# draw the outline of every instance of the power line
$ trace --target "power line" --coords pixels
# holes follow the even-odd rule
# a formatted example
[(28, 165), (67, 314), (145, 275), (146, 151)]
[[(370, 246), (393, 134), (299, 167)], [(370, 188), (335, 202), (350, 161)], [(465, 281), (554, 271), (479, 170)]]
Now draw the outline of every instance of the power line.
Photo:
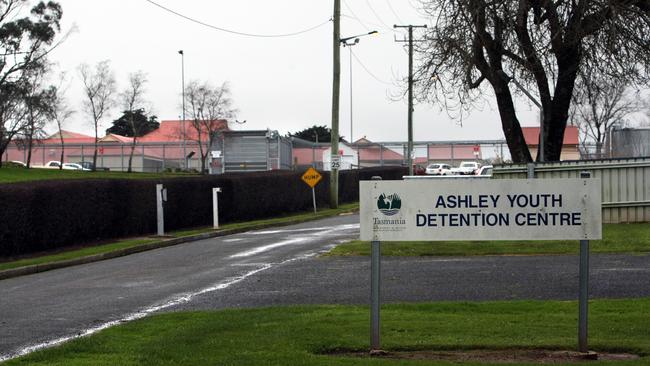
[(372, 6), (368, 0), (366, 0), (366, 3), (367, 5), (375, 16), (383, 26), (386, 30), (392, 30), (390, 31), (394, 30), (384, 22), (379, 15)]
[(390, 3), (390, 0), (385, 0), (386, 3), (391, 11), (399, 22), (400, 23), (404, 23), (400, 18)]
[(394, 84), (390, 83), (380, 79), (371, 72), (351, 49), (350, 50), (352, 54), (355, 59), (369, 75), (377, 81), (383, 84), (394, 86)]
[(180, 13), (174, 10), (164, 6), (152, 0), (144, 0), (147, 2), (165, 11), (189, 21), (212, 29), (228, 33), (242, 36), (262, 38), (274, 38), (289, 37), (298, 35), (306, 33), (316, 29), (330, 22), (331, 19), (314, 26), (307, 29), (295, 32), (283, 34), (257, 34), (241, 32), (223, 28), (203, 22)]
[(368, 31), (372, 30), (365, 24), (361, 21), (361, 20), (355, 13), (352, 9), (347, 2), (348, 1), (343, 0), (343, 3), (348, 10), (352, 15), (351, 17), (350, 16), (346, 16), (348, 17), (353, 19), (355, 19)]

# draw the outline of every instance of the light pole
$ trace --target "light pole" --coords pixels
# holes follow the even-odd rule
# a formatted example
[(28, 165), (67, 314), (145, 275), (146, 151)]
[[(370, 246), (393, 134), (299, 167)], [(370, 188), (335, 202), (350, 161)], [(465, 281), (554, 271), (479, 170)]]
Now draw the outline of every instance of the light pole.
[(186, 139), (185, 122), (186, 118), (185, 111), (185, 76), (184, 69), (185, 71), (184, 62), (184, 51), (179, 49), (178, 53), (181, 55), (182, 65), (181, 69), (182, 73), (182, 123), (181, 121), (183, 138), (182, 142), (183, 160), (184, 169), (187, 169), (186, 146)]
[(359, 43), (359, 38), (361, 37), (379, 33), (376, 31), (372, 31), (365, 34), (358, 35), (350, 37), (342, 38), (340, 42), (343, 47), (349, 47), (349, 63), (350, 85), (350, 143), (354, 142), (353, 137), (353, 95), (352, 62), (352, 46), (353, 46)]

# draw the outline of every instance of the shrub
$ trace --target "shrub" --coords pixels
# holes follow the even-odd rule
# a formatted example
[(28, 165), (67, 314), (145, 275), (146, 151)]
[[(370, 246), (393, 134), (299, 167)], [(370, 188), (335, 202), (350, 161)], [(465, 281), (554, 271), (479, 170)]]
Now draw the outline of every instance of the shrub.
[[(167, 231), (210, 225), (212, 221), (212, 187), (221, 187), (223, 192), (219, 197), (220, 211), (220, 221), (224, 223), (264, 218), (311, 209), (312, 204), (311, 189), (299, 179), (302, 173), (285, 171), (250, 173), (234, 173), (217, 176), (169, 178), (154, 180), (109, 179), (97, 180), (59, 180), (0, 185), (0, 258), (56, 249), (63, 247), (131, 236), (154, 234), (156, 229), (156, 212), (155, 185), (161, 183), (168, 189), (168, 201), (165, 205), (165, 226)], [(340, 172), (339, 191), (340, 202), (358, 201), (359, 180), (367, 180), (376, 174), (386, 179), (400, 179), (405, 172), (403, 168), (374, 168), (361, 170)], [(317, 204), (324, 207), (329, 201), (329, 175), (324, 173), (323, 181), (316, 187)]]

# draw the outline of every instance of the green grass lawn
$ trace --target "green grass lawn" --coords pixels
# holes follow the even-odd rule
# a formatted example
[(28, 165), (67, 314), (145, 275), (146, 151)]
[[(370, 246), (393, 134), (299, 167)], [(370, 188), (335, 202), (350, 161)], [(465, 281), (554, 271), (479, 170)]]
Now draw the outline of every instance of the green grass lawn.
[[(172, 313), (154, 316), (111, 328), (89, 337), (76, 340), (56, 348), (40, 351), (19, 359), (8, 361), (7, 365), (288, 365), (453, 365), (449, 362), (413, 361), (343, 357), (330, 354), (342, 351), (363, 351), (369, 349), (369, 312), (367, 307), (335, 306), (310, 306), (204, 312)], [(517, 349), (540, 348), (558, 350), (575, 350), (577, 342), (577, 303), (553, 301), (408, 304), (387, 305), (382, 308), (382, 348), (389, 351), (497, 349)], [(590, 350), (602, 352), (628, 352), (643, 356), (639, 360), (625, 361), (624, 365), (650, 365), (650, 299), (600, 300), (590, 302)], [(598, 362), (599, 365), (611, 365), (617, 362)]]
[(2, 167), (0, 170), (0, 183), (14, 183), (41, 180), (70, 179), (103, 179), (107, 178), (150, 179), (170, 177), (189, 176), (199, 176), (198, 174), (186, 173), (143, 173), (109, 172), (102, 171), (94, 172), (67, 170), (47, 169), (31, 169), (8, 167)]
[[(385, 242), (381, 244), (382, 255), (393, 256), (460, 256), (483, 255), (521, 255), (544, 254), (579, 254), (579, 241), (462, 241), (450, 242), (442, 241), (440, 242)], [(650, 223), (641, 223), (639, 224), (603, 224), (603, 240), (589, 242), (591, 253), (650, 253)], [(370, 242), (353, 241), (338, 246), (328, 254), (333, 256), (370, 255)]]
[[(26, 266), (37, 265), (85, 257), (87, 256), (108, 253), (124, 249), (136, 247), (160, 241), (159, 239), (151, 238), (137, 238), (131, 239), (123, 240), (112, 243), (72, 249), (58, 253), (48, 254), (43, 254), (23, 259), (0, 262), (0, 271)], [(345, 212), (350, 212), (358, 209), (358, 203), (340, 205), (338, 209), (322, 209), (316, 215), (312, 212), (303, 212), (275, 218), (225, 224), (220, 227), (221, 230), (243, 230), (276, 225), (283, 225), (308, 221), (338, 215)], [(199, 228), (168, 233), (171, 236), (177, 238), (212, 232), (214, 232), (213, 227), (207, 228)]]

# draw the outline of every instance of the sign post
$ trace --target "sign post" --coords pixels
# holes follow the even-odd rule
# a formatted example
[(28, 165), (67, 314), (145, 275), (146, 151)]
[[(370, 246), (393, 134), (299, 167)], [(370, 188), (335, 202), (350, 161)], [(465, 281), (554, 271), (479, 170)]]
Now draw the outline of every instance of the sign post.
[[(589, 271), (589, 240), (580, 240), (580, 254), (579, 277), (579, 314), (578, 337), (578, 351), (582, 353), (588, 353), (588, 305), (589, 291), (588, 287)], [(592, 175), (588, 172), (581, 172), (580, 177), (584, 179), (589, 179)], [(585, 193), (584, 199), (588, 199), (588, 197)]]
[[(381, 277), (381, 250), (380, 241), (373, 239), (371, 245), (371, 352), (380, 349), (380, 299)], [(381, 177), (377, 176), (373, 176), (371, 180), (376, 181), (381, 180)]]
[[(499, 179), (478, 181), (474, 179), (381, 181), (377, 180), (360, 182), (360, 240), (372, 242), (371, 285), (371, 351), (380, 350), (380, 318), (379, 314), (380, 298), (380, 241), (514, 240), (579, 240), (581, 247), (578, 340), (578, 350), (584, 353), (588, 351), (587, 332), (589, 249), (589, 241), (602, 239), (601, 181), (583, 174), (580, 179)], [(534, 172), (530, 168), (529, 177)]]
[(316, 170), (311, 166), (302, 176), (301, 178), (307, 185), (311, 187), (312, 191), (312, 197), (314, 212), (316, 215), (317, 211), (315, 192), (315, 187), (322, 179), (322, 175)]

